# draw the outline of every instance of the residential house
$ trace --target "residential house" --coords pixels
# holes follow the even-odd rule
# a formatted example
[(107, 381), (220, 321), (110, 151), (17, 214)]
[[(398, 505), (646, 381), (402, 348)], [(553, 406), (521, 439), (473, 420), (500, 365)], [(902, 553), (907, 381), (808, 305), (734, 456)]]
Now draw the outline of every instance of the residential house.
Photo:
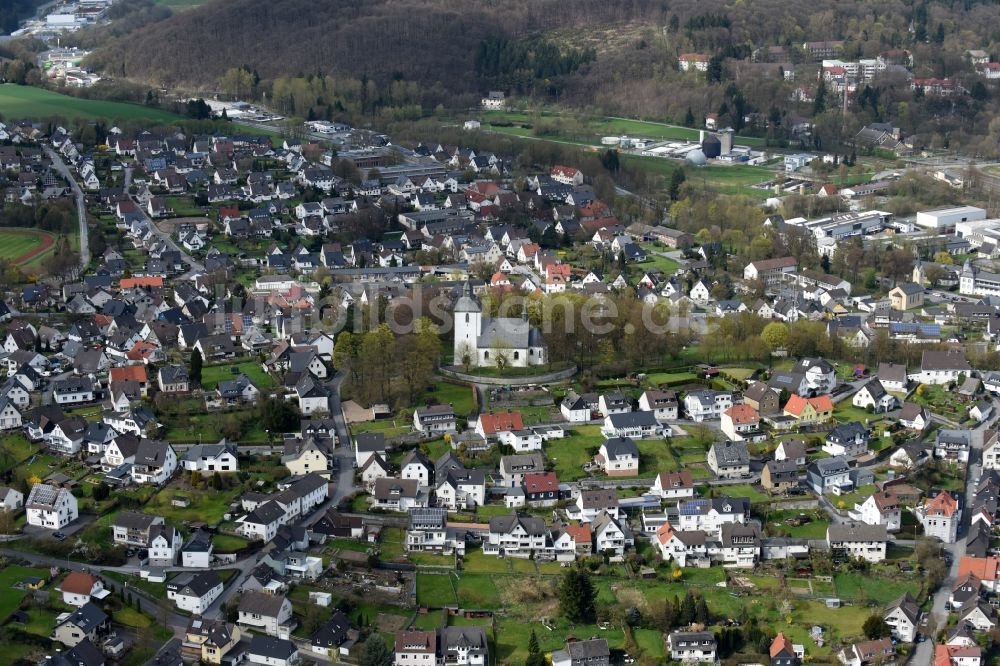
[(33, 486), (25, 503), (27, 524), (38, 527), (54, 530), (62, 529), (78, 518), (78, 504), (77, 500), (68, 489), (55, 487), (39, 483)]
[(101, 600), (109, 595), (110, 591), (105, 589), (103, 583), (100, 578), (84, 572), (76, 571), (69, 573), (63, 580), (59, 588), (63, 603), (76, 607), (82, 607), (93, 599)]
[(100, 637), (110, 629), (110, 619), (98, 605), (88, 601), (61, 619), (57, 619), (56, 625), (52, 633), (52, 638), (65, 646), (73, 648), (78, 646), (83, 642), (100, 643)]
[(144, 439), (140, 442), (135, 454), (135, 460), (131, 468), (131, 478), (135, 484), (150, 484), (162, 486), (173, 476), (178, 464), (176, 453), (170, 443), (154, 440)]
[(846, 459), (839, 457), (819, 458), (808, 465), (806, 472), (807, 476), (807, 483), (811, 490), (818, 495), (830, 493), (837, 495), (844, 494), (853, 490), (854, 486), (850, 476), (850, 469)]
[(905, 402), (898, 417), (898, 422), (905, 428), (913, 430), (921, 431), (925, 430), (930, 423), (929, 415), (923, 406), (915, 402)]
[(715, 663), (717, 658), (717, 643), (713, 633), (702, 631), (698, 632), (692, 631), (674, 631), (668, 635), (666, 641), (671, 660), (684, 663)]
[(270, 636), (277, 636), (292, 629), (294, 625), (292, 604), (285, 596), (278, 594), (267, 594), (256, 591), (243, 592), (240, 598), (238, 608), (238, 624), (245, 627), (262, 632)]
[(633, 440), (629, 438), (614, 437), (606, 440), (601, 446), (598, 453), (595, 457), (595, 463), (609, 476), (633, 476), (638, 473), (639, 465), (639, 451)]
[(709, 467), (718, 478), (746, 478), (750, 476), (749, 457), (746, 443), (741, 441), (714, 442), (707, 453), (707, 463)]
[(856, 422), (836, 426), (828, 432), (822, 450), (832, 456), (838, 456), (853, 460), (868, 454), (868, 448), (869, 434), (867, 428)]
[[(643, 412), (651, 412), (657, 421), (661, 423), (677, 419), (679, 405), (675, 391), (667, 391), (647, 390), (639, 397), (639, 410)], [(589, 418), (589, 408), (588, 411), (588, 420)]]
[(587, 640), (580, 640), (567, 642), (565, 648), (551, 652), (551, 666), (610, 666), (610, 651), (607, 640), (594, 638)]
[(407, 512), (414, 508), (427, 507), (427, 493), (420, 490), (418, 480), (412, 479), (379, 478), (375, 483), (371, 499), (373, 507), (384, 510), (398, 512)]
[(765, 436), (760, 429), (760, 416), (756, 409), (746, 403), (734, 405), (725, 410), (721, 416), (721, 430), (730, 440), (737, 442), (762, 440)]
[(891, 391), (903, 392), (906, 391), (909, 381), (905, 364), (880, 363), (876, 375), (879, 380), (885, 389)]
[(936, 437), (933, 452), (935, 458), (957, 463), (964, 464), (968, 462), (971, 443), (971, 431), (952, 429), (940, 429), (935, 433)]
[(744, 404), (754, 409), (761, 415), (772, 415), (780, 413), (779, 392), (771, 388), (767, 383), (758, 381), (753, 383), (744, 393)]
[(632, 439), (643, 439), (656, 437), (664, 434), (664, 430), (652, 411), (639, 411), (637, 412), (618, 412), (610, 414), (605, 417), (601, 432), (607, 438), (619, 437), (626, 437)]
[(824, 423), (832, 417), (833, 409), (833, 403), (828, 395), (822, 395), (811, 398), (806, 398), (793, 394), (783, 408), (784, 415), (795, 418), (798, 423), (803, 425), (819, 423)]
[(182, 573), (167, 582), (167, 598), (173, 600), (178, 609), (197, 615), (203, 615), (215, 600), (222, 594), (224, 583), (215, 571), (208, 571), (196, 573)]
[(889, 532), (894, 532), (899, 530), (901, 526), (901, 505), (897, 495), (890, 490), (880, 490), (869, 497), (861, 504), (855, 504), (854, 510), (850, 514), (852, 518), (869, 525), (884, 525)]
[(236, 444), (223, 439), (215, 444), (197, 444), (192, 446), (185, 452), (181, 461), (183, 469), (187, 471), (197, 471), (210, 474), (217, 472), (224, 473), (239, 472), (239, 465)]
[(800, 466), (791, 460), (772, 460), (766, 462), (761, 475), (761, 484), (769, 494), (783, 494), (799, 487)]
[(775, 460), (782, 461), (791, 461), (800, 467), (805, 465), (807, 460), (805, 442), (800, 439), (787, 439), (781, 441), (776, 448), (774, 454)]
[(456, 417), (452, 405), (434, 405), (432, 406), (419, 407), (414, 410), (414, 426), (419, 432), (435, 433), (456, 432)]
[(907, 591), (899, 598), (888, 605), (883, 612), (883, 618), (890, 628), (892, 638), (900, 642), (913, 643), (916, 639), (919, 626), (921, 612), (917, 603)]
[(687, 470), (682, 470), (678, 472), (660, 472), (655, 478), (649, 493), (656, 495), (662, 499), (685, 499), (694, 497), (694, 483), (693, 478)]
[(871, 408), (874, 413), (878, 413), (887, 412), (895, 408), (898, 404), (898, 399), (889, 393), (878, 378), (873, 378), (858, 390), (852, 398), (852, 404), (856, 407), (863, 409)]
[(827, 529), (826, 540), (835, 557), (861, 558), (869, 562), (880, 562), (885, 560), (888, 537), (886, 525), (868, 525), (861, 523), (844, 523), (842, 524), (830, 524)]
[(915, 513), (919, 522), (923, 525), (925, 536), (939, 539), (945, 543), (954, 543), (957, 539), (957, 535), (962, 513), (958, 501), (950, 493), (942, 491), (935, 496), (926, 500), (923, 505), (916, 507)]
[(249, 663), (265, 666), (295, 666), (301, 662), (301, 656), (295, 643), (288, 639), (271, 636), (253, 635), (249, 642), (246, 653)]
[(973, 372), (963, 352), (955, 350), (940, 351), (936, 350), (925, 350), (922, 354), (920, 372), (912, 373), (907, 378), (918, 383), (940, 385), (956, 382), (960, 375), (970, 376)]
[(182, 652), (203, 663), (219, 665), (223, 663), (223, 658), (239, 644), (242, 634), (238, 627), (223, 620), (210, 620), (199, 617), (193, 617), (189, 622), (181, 648)]

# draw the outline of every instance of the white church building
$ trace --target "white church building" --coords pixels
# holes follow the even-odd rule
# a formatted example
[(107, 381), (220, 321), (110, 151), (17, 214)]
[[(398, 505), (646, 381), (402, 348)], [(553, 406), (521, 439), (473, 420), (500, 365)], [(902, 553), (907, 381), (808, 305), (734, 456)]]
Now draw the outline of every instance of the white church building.
[(467, 282), (454, 308), (454, 361), (455, 365), (496, 366), (498, 358), (504, 358), (507, 367), (523, 367), (541, 365), (547, 362), (547, 353), (540, 329), (531, 326), (526, 318), (483, 318), (481, 304), (473, 293), (471, 284)]

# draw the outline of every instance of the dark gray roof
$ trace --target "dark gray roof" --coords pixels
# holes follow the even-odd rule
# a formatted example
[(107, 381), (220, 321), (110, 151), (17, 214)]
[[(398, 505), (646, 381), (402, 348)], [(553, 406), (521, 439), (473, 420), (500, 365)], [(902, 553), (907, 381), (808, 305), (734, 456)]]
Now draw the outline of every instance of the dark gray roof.
[(614, 437), (606, 440), (603, 445), (609, 457), (614, 458), (621, 456), (626, 456), (639, 457), (639, 452), (637, 446), (631, 438), (625, 437)]
[(653, 413), (648, 411), (635, 411), (608, 415), (609, 420), (612, 427), (617, 429), (622, 428), (647, 427), (657, 427), (658, 423)]
[(182, 573), (177, 576), (168, 583), (168, 589), (173, 588), (180, 594), (187, 596), (193, 595), (200, 598), (205, 596), (208, 592), (219, 585), (223, 582), (215, 571), (207, 571), (194, 574), (188, 573)]
[(740, 466), (749, 464), (749, 455), (746, 442), (725, 441), (727, 442), (716, 442), (712, 445), (712, 449), (719, 464), (727, 466), (736, 465)]
[(250, 655), (256, 655), (272, 659), (285, 660), (298, 651), (295, 644), (288, 640), (270, 636), (254, 635), (250, 641), (249, 649), (248, 651)]
[(265, 593), (254, 591), (245, 592), (241, 595), (238, 610), (248, 613), (258, 614), (264, 617), (276, 617), (285, 601), (285, 597), (281, 595), (263, 594)]
[(153, 523), (156, 517), (141, 512), (123, 511), (116, 516), (113, 525), (116, 526), (124, 527), (129, 529), (148, 530)]
[(322, 625), (311, 637), (311, 645), (320, 647), (329, 648), (340, 646), (347, 638), (347, 634), (351, 627), (348, 618), (342, 612), (336, 611), (327, 622)]
[(490, 532), (494, 533), (507, 534), (513, 531), (515, 526), (519, 525), (524, 529), (527, 534), (534, 536), (544, 535), (546, 531), (544, 522), (540, 517), (518, 514), (513, 514), (491, 517), (489, 522)]
[(867, 542), (880, 541), (884, 542), (888, 540), (886, 525), (882, 524), (870, 525), (863, 523), (851, 522), (853, 523), (835, 524), (828, 525), (828, 538), (830, 542)]
[(63, 622), (72, 624), (80, 628), (84, 633), (88, 633), (108, 620), (108, 617), (102, 609), (93, 602), (89, 601), (71, 613)]

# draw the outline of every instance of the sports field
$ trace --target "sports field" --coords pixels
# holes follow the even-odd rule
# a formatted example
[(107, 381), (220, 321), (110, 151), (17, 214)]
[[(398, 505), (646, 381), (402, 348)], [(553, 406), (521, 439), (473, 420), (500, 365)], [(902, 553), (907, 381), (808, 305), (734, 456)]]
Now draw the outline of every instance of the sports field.
[(139, 119), (157, 122), (171, 122), (181, 119), (176, 115), (159, 109), (126, 103), (81, 99), (36, 87), (5, 84), (0, 86), (0, 111), (5, 119), (18, 119), (60, 117), (71, 119), (81, 118), (94, 119), (105, 118), (110, 120), (123, 119)]
[(12, 263), (21, 266), (29, 264), (43, 255), (54, 245), (55, 238), (53, 234), (41, 230), (14, 228), (0, 229), (0, 260)]

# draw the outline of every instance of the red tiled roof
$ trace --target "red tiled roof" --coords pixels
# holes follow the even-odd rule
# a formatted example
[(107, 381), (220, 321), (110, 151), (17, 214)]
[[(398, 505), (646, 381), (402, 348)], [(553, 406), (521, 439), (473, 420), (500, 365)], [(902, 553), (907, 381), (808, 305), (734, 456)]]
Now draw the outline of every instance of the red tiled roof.
[(480, 415), (480, 423), (484, 432), (488, 434), (494, 434), (498, 432), (522, 430), (524, 429), (522, 417), (520, 412), (509, 412), (488, 413)]

